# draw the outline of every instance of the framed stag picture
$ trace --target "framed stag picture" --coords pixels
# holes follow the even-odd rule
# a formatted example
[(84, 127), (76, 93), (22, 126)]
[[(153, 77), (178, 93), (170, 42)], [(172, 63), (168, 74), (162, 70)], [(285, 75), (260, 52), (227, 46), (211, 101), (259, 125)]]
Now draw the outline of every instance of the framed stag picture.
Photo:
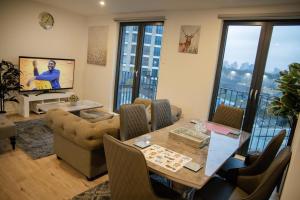
[(186, 53), (197, 54), (198, 52), (198, 48), (200, 36), (200, 26), (188, 25), (182, 25), (180, 31), (179, 46), (178, 51), (182, 53)]

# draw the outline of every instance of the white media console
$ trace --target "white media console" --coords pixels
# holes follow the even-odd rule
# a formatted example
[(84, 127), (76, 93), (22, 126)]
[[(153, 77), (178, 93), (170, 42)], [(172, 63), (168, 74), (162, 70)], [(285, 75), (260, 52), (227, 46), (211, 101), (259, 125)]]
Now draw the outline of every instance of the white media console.
[(24, 117), (29, 117), (30, 111), (32, 111), (36, 113), (44, 113), (38, 109), (37, 105), (42, 104), (60, 102), (64, 102), (73, 94), (75, 93), (71, 92), (65, 92), (63, 93), (47, 93), (38, 95), (34, 94), (27, 94), (27, 96), (26, 96), (23, 94), (22, 93), (19, 97), (20, 106), (19, 109), (19, 113)]

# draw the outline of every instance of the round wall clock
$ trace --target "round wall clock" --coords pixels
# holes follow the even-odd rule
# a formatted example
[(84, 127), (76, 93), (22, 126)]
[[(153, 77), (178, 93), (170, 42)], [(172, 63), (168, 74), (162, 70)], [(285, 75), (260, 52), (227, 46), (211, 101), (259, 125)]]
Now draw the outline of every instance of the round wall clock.
[(54, 20), (53, 16), (49, 13), (45, 12), (41, 12), (43, 13), (40, 13), (39, 18), (39, 23), (42, 28), (46, 30), (48, 30), (52, 28), (54, 24)]

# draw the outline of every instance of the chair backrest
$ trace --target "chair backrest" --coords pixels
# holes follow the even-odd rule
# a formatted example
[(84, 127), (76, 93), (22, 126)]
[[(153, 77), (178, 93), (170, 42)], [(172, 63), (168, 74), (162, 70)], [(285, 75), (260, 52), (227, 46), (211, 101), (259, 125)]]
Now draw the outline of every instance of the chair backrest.
[[(285, 147), (285, 148), (281, 150), (268, 169), (263, 173), (259, 175), (254, 176), (250, 176), (240, 177), (238, 181), (238, 187), (249, 193), (249, 197), (248, 195), (244, 200), (268, 200), (272, 193), (274, 189), (280, 180), (290, 160), (291, 156), (291, 152), (290, 147)], [(251, 186), (250, 188), (249, 190), (249, 186)]]
[(166, 99), (162, 99), (160, 100), (156, 100), (152, 101), (151, 106), (151, 123), (152, 131), (154, 131), (168, 126), (173, 124), (172, 118), (171, 107), (171, 106), (168, 100)]
[(244, 110), (242, 109), (230, 106), (227, 106), (223, 104), (222, 104), (220, 105), (219, 105), (215, 113), (214, 114), (212, 121), (216, 123), (221, 124), (232, 127), (237, 129), (241, 129), (242, 123), (243, 122)]
[(111, 191), (111, 196), (113, 200), (122, 200), (126, 199), (135, 200), (139, 200), (143, 199), (148, 200), (157, 199), (153, 191), (149, 178), (146, 162), (144, 157), (142, 153), (138, 150), (134, 148), (124, 144), (111, 136), (105, 135), (103, 139), (105, 153), (108, 171), (110, 189)]
[(270, 165), (274, 159), (278, 151), (281, 146), (286, 134), (286, 130), (281, 130), (277, 135), (272, 138), (266, 147), (256, 160), (250, 165), (248, 167), (239, 169), (239, 173), (241, 173), (245, 175), (254, 175), (259, 174), (265, 171)]
[(127, 105), (122, 105), (120, 109), (120, 137), (122, 141), (137, 137), (146, 133), (150, 132), (148, 124), (148, 122), (146, 114), (145, 106), (141, 104), (129, 104)]

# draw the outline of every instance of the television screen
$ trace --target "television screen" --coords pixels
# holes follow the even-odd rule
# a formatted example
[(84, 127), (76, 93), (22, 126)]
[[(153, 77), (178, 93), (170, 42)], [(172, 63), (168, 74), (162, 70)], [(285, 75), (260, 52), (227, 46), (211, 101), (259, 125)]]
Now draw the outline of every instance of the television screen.
[(28, 91), (49, 90), (69, 89), (73, 88), (73, 84), (75, 63), (74, 59), (41, 58), (27, 57), (19, 57), (19, 65), (21, 73), (20, 78), (20, 84), (24, 86), (20, 91)]

